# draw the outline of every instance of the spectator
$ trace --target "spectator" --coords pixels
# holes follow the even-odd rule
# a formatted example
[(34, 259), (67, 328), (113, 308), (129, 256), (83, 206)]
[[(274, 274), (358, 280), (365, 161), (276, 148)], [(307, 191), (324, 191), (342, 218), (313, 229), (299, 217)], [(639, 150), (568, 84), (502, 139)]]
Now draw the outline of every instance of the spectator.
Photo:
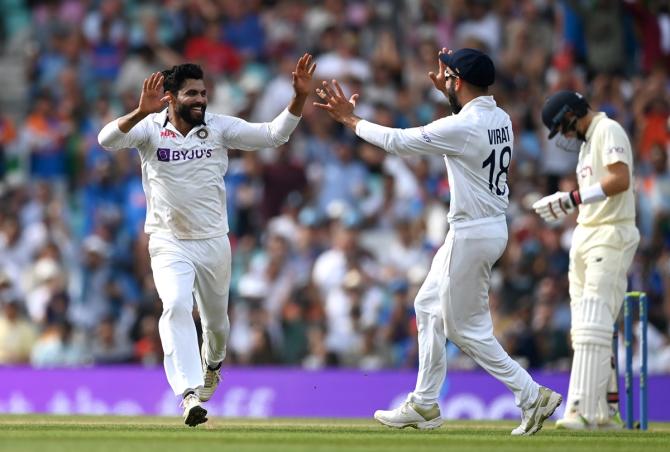
[[(6, 76), (0, 105), (0, 243), (0, 270), (6, 274), (19, 301), (18, 320), (27, 315), (34, 331), (44, 328), (37, 350), (59, 362), (91, 362), (84, 349), (77, 360), (64, 360), (62, 351), (80, 340), (93, 344), (103, 319), (108, 332), (133, 346), (131, 359), (151, 366), (161, 362), (163, 349), (156, 344), (156, 315), (161, 309), (151, 276), (146, 235), (140, 232), (146, 213), (140, 157), (134, 153), (105, 154), (95, 140), (102, 125), (138, 104), (139, 84), (147, 74), (195, 58), (212, 65), (212, 77), (206, 81), (210, 109), (256, 121), (272, 119), (291, 97), (289, 65), (306, 50), (315, 53), (320, 79), (343, 77), (345, 92), (360, 92), (368, 102), (357, 106), (358, 115), (391, 127), (410, 128), (450, 114), (426, 73), (434, 69), (435, 48), (468, 45), (488, 49), (497, 56), (496, 102), (511, 114), (516, 150), (510, 174), (509, 243), (502, 263), (492, 271), (491, 310), (498, 336), (511, 342), (520, 358), (542, 369), (563, 369), (568, 357), (563, 346), (569, 323), (565, 255), (574, 224), (553, 227), (541, 224), (528, 211), (536, 195), (574, 186), (577, 154), (564, 152), (576, 143), (546, 139), (538, 114), (547, 95), (565, 89), (588, 93), (594, 108), (605, 110), (626, 129), (634, 143), (640, 227), (645, 239), (631, 272), (631, 289), (645, 289), (651, 298), (650, 317), (662, 345), (670, 333), (670, 223), (667, 210), (670, 97), (668, 93), (670, 16), (664, 2), (626, 2), (451, 1), (446, 8), (431, 0), (401, 2), (350, 0), (258, 2), (213, 1), (151, 2), (104, 1), (13, 2), (2, 18), (6, 33), (0, 53), (8, 71), (25, 67), (29, 76)], [(236, 316), (229, 360), (240, 363), (299, 363), (312, 369), (327, 366), (416, 366), (416, 325), (408, 305), (427, 269), (424, 263), (444, 241), (451, 191), (440, 157), (402, 161), (388, 157), (373, 146), (353, 141), (342, 129), (307, 106), (290, 144), (275, 153), (228, 152), (226, 185), (234, 260), (231, 287), (231, 316)], [(377, 321), (374, 328), (352, 315), (352, 306), (364, 306), (370, 298)], [(360, 288), (344, 288), (344, 276), (354, 270), (363, 275)], [(455, 366), (473, 366), (454, 347)], [(74, 342), (66, 340), (66, 321), (75, 322)], [(332, 347), (343, 336), (345, 345)]]
[(127, 336), (117, 330), (114, 319), (112, 318), (105, 318), (98, 325), (96, 329), (96, 335), (91, 345), (91, 353), (94, 363), (99, 364), (116, 364), (129, 362), (132, 356), (132, 346)]
[(34, 325), (22, 312), (22, 307), (20, 302), (11, 288), (11, 283), (7, 275), (0, 271), (0, 308), (2, 311), (0, 314), (0, 365), (25, 364), (29, 362), (31, 350), (37, 338), (37, 332)]
[(49, 324), (42, 333), (32, 350), (30, 361), (33, 366), (42, 368), (63, 367), (77, 367), (90, 363), (90, 357), (84, 345), (82, 336), (78, 332), (74, 331), (72, 326), (68, 321)]

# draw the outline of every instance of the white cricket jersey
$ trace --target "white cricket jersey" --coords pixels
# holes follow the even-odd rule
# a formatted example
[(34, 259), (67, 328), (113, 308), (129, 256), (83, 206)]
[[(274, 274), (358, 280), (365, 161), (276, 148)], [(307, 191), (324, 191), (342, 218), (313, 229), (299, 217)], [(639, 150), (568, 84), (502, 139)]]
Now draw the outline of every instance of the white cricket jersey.
[[(586, 133), (586, 141), (581, 145), (578, 164), (576, 169), (578, 182), (580, 189), (586, 188), (600, 181), (608, 173), (607, 166), (619, 162), (625, 163), (628, 168), (630, 180), (633, 181), (633, 157), (631, 145), (627, 135), (622, 126), (601, 112), (595, 115), (590, 124)], [(588, 204), (581, 204), (579, 208), (578, 223), (585, 226), (597, 226), (603, 224), (625, 223), (634, 224), (635, 220), (635, 199), (632, 181), (627, 190), (614, 196), (609, 196), (605, 200)]]
[(508, 204), (508, 175), (513, 149), (513, 134), (511, 121), (507, 113), (498, 108), (492, 96), (479, 96), (466, 104), (458, 114), (439, 119), (425, 126), (406, 129), (395, 129), (381, 126), (362, 120), (357, 123), (356, 134), (363, 139), (391, 153), (399, 155), (427, 154), (444, 155), (451, 192), (451, 198), (448, 219), (450, 223), (473, 220), (498, 216), (504, 213)]
[(179, 239), (204, 239), (225, 235), (228, 231), (224, 178), (228, 165), (227, 150), (232, 149), (251, 150), (279, 146), (287, 142), (300, 119), (285, 109), (270, 123), (249, 123), (236, 117), (205, 113), (205, 124), (196, 126), (184, 137), (167, 119), (167, 108), (161, 112), (149, 115), (125, 134), (118, 129), (118, 120), (111, 121), (99, 133), (98, 140), (105, 149), (137, 148), (141, 158), (143, 188), (147, 199), (147, 213), (145, 227), (146, 233), (167, 232)]

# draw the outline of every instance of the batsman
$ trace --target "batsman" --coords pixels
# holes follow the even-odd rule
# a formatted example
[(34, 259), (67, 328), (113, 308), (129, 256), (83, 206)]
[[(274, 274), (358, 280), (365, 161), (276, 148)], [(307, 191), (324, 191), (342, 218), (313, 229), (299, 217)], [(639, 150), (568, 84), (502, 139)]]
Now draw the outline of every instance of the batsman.
[(563, 418), (557, 422), (557, 428), (576, 430), (622, 428), (618, 405), (617, 377), (612, 357), (613, 326), (622, 305), (627, 286), (627, 273), (640, 239), (635, 223), (635, 201), (633, 191), (633, 157), (629, 139), (622, 126), (602, 112), (594, 112), (581, 94), (570, 91), (561, 91), (552, 95), (545, 103), (542, 110), (542, 121), (549, 130), (550, 139), (560, 132), (566, 139), (580, 142), (578, 164), (576, 170), (578, 189), (570, 192), (558, 192), (540, 199), (532, 207), (547, 222), (556, 222), (578, 209), (577, 226), (574, 232), (570, 251), (569, 288), (571, 303), (571, 338), (574, 351), (566, 410)]

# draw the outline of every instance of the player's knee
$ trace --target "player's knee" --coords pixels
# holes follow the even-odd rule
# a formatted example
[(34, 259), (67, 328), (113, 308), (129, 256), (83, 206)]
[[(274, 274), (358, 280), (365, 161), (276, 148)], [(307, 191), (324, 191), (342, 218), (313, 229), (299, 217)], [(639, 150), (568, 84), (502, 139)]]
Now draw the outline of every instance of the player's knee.
[(227, 318), (226, 319), (214, 325), (211, 322), (206, 324), (203, 322), (202, 326), (204, 331), (206, 331), (208, 335), (212, 336), (217, 342), (225, 343), (229, 335), (230, 329), (230, 324)]
[(612, 341), (613, 327), (614, 320), (607, 302), (595, 296), (585, 296), (571, 305), (572, 312), (572, 320), (571, 335), (573, 344), (592, 344), (604, 346), (610, 346)]
[(171, 304), (164, 304), (163, 310), (161, 318), (169, 321), (174, 320), (183, 320), (192, 318), (192, 309), (183, 304), (175, 303)]
[(471, 347), (472, 339), (468, 335), (463, 329), (456, 325), (450, 324), (446, 324), (447, 334), (447, 339), (451, 342), (456, 345), (465, 352)]
[(608, 347), (612, 345), (612, 334), (613, 330), (612, 326), (608, 327), (596, 324), (583, 324), (571, 327), (571, 336), (573, 345), (582, 344), (590, 344)]

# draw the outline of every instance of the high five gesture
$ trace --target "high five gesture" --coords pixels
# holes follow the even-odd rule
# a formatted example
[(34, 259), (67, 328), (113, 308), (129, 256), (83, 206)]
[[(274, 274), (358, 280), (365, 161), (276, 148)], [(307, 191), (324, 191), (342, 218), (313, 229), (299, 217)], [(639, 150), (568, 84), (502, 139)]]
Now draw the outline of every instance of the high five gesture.
[(322, 81), (322, 88), (316, 89), (317, 95), (327, 103), (323, 104), (314, 102), (314, 106), (325, 111), (335, 120), (354, 130), (359, 119), (353, 112), (359, 95), (354, 93), (348, 100), (336, 79), (332, 79), (332, 86), (326, 81)]
[(164, 93), (163, 85), (164, 77), (161, 72), (156, 72), (151, 74), (148, 78), (144, 80), (138, 108), (140, 112), (146, 115), (158, 112), (164, 109), (169, 98), (169, 96)]
[(161, 72), (155, 72), (144, 80), (139, 103), (137, 108), (129, 113), (119, 118), (118, 123), (118, 129), (124, 133), (128, 133), (137, 124), (150, 114), (159, 112), (165, 108), (169, 97), (164, 91), (163, 85), (164, 77)]
[(301, 116), (304, 104), (311, 89), (312, 85), (312, 77), (316, 69), (316, 65), (311, 54), (305, 53), (298, 61), (295, 69), (292, 73), (292, 84), (294, 89), (295, 95), (288, 108), (289, 112), (297, 116)]

